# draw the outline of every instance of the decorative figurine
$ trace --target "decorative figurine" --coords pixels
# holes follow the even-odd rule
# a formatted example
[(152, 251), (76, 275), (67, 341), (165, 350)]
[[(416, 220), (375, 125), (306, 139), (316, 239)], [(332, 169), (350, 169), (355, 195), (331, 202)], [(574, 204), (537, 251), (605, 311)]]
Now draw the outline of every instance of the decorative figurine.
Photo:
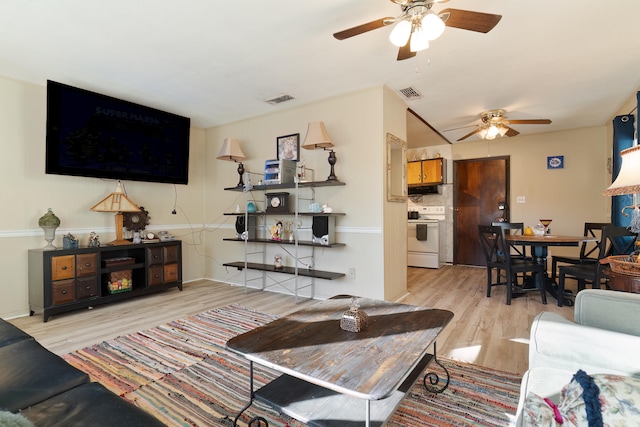
[(92, 231), (90, 234), (88, 244), (89, 247), (100, 247), (100, 243), (99, 236), (97, 233)]
[(328, 204), (324, 204), (322, 205), (323, 211), (323, 213), (332, 213), (333, 209)]
[(65, 249), (69, 249), (78, 248), (78, 242), (77, 238), (70, 233), (67, 233), (63, 238), (63, 248)]
[(277, 269), (282, 269), (283, 267), (283, 258), (282, 254), (278, 254), (280, 253), (274, 255), (274, 268)]
[(271, 227), (270, 232), (271, 230), (271, 240), (281, 241), (282, 239), (283, 223), (279, 220), (275, 220), (275, 224)]
[(140, 232), (134, 232), (133, 235), (132, 243), (137, 244), (142, 243), (142, 238), (141, 240)]

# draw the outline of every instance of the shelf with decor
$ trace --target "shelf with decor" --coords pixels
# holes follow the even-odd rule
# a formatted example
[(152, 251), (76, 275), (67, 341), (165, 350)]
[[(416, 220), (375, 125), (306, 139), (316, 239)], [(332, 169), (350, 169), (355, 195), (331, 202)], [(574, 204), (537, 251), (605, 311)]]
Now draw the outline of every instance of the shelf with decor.
[[(280, 184), (254, 185), (250, 190), (264, 193), (265, 207), (264, 211), (224, 213), (224, 215), (236, 217), (236, 237), (222, 239), (226, 241), (245, 243), (244, 261), (224, 262), (223, 266), (245, 270), (244, 285), (247, 290), (249, 280), (262, 280), (262, 289), (278, 285), (283, 286), (298, 298), (300, 289), (311, 287), (311, 296), (313, 296), (314, 279), (333, 280), (344, 277), (345, 273), (319, 270), (314, 269), (316, 248), (334, 248), (345, 247), (344, 243), (334, 242), (335, 219), (346, 214), (335, 212), (299, 212), (299, 200), (307, 200), (319, 208), (315, 202), (315, 187), (342, 186), (346, 184), (336, 180), (323, 181), (297, 182)], [(294, 266), (276, 266), (276, 262), (266, 263), (266, 248), (274, 244), (282, 245), (284, 250), (293, 257)], [(286, 218), (294, 218), (293, 224), (289, 221), (281, 221), (298, 228), (283, 231), (283, 234), (292, 233), (287, 236), (274, 238), (273, 233), (266, 225), (259, 227), (257, 222), (262, 219), (265, 224), (267, 217)], [(311, 218), (312, 222), (311, 229), (312, 239), (300, 239), (301, 228), (298, 220), (303, 218)], [(293, 278), (282, 280), (269, 276), (271, 282), (267, 283), (266, 273), (279, 273), (293, 276)], [(255, 279), (248, 279), (247, 270), (255, 270), (265, 273)], [(300, 199), (300, 191), (308, 188), (313, 190), (309, 199)], [(297, 277), (312, 278), (311, 284), (302, 287)], [(228, 187), (226, 191), (244, 191), (244, 187)], [(283, 283), (294, 280), (294, 289), (287, 288)], [(303, 256), (297, 251), (300, 246), (310, 253)], [(255, 251), (249, 249), (250, 242), (262, 248)], [(260, 262), (253, 262), (248, 259), (262, 256)], [(284, 246), (293, 246), (293, 253), (286, 250)], [(280, 190), (293, 189), (293, 195)], [(316, 231), (314, 227), (324, 231), (326, 235)], [(267, 236), (260, 236), (260, 231)], [(290, 195), (294, 202), (289, 200)], [(308, 260), (306, 265), (303, 260)]]

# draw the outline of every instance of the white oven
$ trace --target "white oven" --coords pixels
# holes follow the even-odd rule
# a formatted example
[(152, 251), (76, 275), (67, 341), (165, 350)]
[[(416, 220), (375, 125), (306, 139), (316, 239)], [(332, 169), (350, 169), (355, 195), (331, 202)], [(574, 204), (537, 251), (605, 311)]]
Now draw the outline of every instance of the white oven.
[(419, 219), (408, 219), (408, 266), (415, 267), (436, 268), (440, 268), (440, 222), (444, 220), (444, 206), (419, 207)]

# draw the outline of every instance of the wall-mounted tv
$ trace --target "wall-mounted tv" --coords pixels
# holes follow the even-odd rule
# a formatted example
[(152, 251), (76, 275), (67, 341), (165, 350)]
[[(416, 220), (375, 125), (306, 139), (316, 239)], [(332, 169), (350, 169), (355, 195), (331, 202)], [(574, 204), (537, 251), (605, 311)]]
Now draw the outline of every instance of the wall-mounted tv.
[(190, 119), (156, 109), (52, 81), (47, 81), (46, 168), (46, 174), (53, 174), (153, 182), (183, 184), (188, 184)]

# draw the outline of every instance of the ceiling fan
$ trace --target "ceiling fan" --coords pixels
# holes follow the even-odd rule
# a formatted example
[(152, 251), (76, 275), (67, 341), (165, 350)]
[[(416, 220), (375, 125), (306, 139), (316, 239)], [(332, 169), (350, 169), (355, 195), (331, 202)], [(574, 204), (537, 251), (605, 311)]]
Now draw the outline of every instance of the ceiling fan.
[(390, 41), (399, 48), (397, 60), (403, 60), (415, 56), (418, 51), (428, 48), (428, 42), (437, 39), (442, 33), (446, 26), (483, 33), (487, 33), (496, 26), (502, 16), (493, 14), (456, 9), (446, 9), (437, 14), (431, 10), (434, 3), (444, 3), (450, 0), (389, 0), (401, 6), (402, 12), (398, 17), (387, 17), (353, 27), (333, 34), (336, 39), (342, 40), (392, 24), (396, 24), (390, 35)]
[(477, 133), (482, 139), (495, 139), (498, 135), (511, 137), (519, 134), (519, 132), (508, 125), (515, 124), (551, 124), (551, 119), (531, 119), (509, 120), (505, 117), (505, 110), (501, 109), (495, 109), (482, 112), (480, 115), (482, 122), (475, 130), (457, 140), (457, 141), (461, 141)]

